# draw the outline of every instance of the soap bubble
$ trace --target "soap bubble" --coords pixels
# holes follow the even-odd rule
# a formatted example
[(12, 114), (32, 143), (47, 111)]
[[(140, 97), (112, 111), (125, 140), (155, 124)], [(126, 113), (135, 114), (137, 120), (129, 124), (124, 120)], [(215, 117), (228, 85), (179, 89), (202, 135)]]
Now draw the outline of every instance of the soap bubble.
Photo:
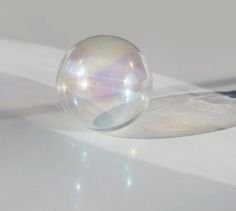
[(112, 36), (103, 35), (91, 37), (81, 41), (69, 50), (66, 54), (60, 65), (57, 80), (57, 90), (62, 107), (73, 115), (83, 127), (98, 130), (111, 130), (125, 126), (133, 121), (144, 111), (148, 104), (150, 99), (150, 93), (152, 86), (152, 76), (150, 71), (148, 70), (145, 58), (138, 48), (131, 43), (121, 38)]

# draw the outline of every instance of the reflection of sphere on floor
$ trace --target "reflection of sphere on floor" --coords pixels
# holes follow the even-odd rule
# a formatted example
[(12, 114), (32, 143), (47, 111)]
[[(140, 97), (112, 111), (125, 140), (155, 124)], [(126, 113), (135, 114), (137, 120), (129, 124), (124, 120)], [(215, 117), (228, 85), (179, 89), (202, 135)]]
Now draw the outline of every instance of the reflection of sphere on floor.
[(145, 109), (149, 101), (149, 97), (152, 84), (152, 77), (147, 68), (145, 60), (139, 49), (129, 42), (121, 38), (110, 36), (97, 36), (83, 40), (76, 45), (67, 53), (60, 66), (57, 81), (57, 88), (61, 102), (64, 108), (72, 113), (75, 118), (85, 127), (98, 130), (109, 130), (121, 127), (131, 122), (139, 116)]

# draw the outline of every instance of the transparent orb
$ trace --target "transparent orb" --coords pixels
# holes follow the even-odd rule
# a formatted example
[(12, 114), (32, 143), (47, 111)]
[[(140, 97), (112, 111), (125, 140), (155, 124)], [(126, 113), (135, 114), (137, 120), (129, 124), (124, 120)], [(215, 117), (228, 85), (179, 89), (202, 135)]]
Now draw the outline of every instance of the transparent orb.
[(152, 76), (147, 67), (146, 61), (141, 51), (131, 43), (119, 37), (109, 36), (104, 35), (88, 38), (80, 42), (70, 49), (66, 54), (60, 65), (57, 80), (57, 90), (61, 104), (67, 110), (78, 120), (78, 123), (87, 128), (98, 130), (111, 130), (119, 128), (128, 124), (135, 120), (146, 108), (150, 99), (150, 93), (152, 86)]

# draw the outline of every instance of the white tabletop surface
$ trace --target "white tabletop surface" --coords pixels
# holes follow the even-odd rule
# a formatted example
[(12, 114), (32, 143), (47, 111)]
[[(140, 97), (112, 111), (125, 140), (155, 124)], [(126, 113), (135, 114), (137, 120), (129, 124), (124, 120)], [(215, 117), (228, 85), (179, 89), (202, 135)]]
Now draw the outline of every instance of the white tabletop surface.
[[(96, 210), (103, 211), (138, 210), (183, 211), (236, 211), (236, 131), (234, 127), (223, 130), (190, 136), (149, 139), (122, 138), (79, 129), (63, 114), (58, 106), (54, 87), (58, 64), (64, 53), (62, 50), (44, 46), (11, 40), (0, 39), (0, 96), (1, 102), (0, 109), (0, 210), (7, 211), (70, 211), (74, 210), (91, 211)], [(155, 74), (154, 87), (155, 94), (160, 97), (192, 91), (204, 92), (206, 90), (169, 78)]]

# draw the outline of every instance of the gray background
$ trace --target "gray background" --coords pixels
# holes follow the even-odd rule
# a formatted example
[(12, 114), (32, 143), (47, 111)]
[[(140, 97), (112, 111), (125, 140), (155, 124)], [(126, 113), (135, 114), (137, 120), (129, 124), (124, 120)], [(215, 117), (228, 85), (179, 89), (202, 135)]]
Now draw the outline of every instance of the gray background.
[(10, 38), (23, 40), (29, 42), (33, 42), (65, 49), (70, 47), (78, 41), (88, 36), (99, 34), (109, 34), (121, 36), (135, 43), (139, 48), (143, 50), (148, 60), (150, 69), (156, 72), (216, 90), (229, 90), (236, 89), (236, 32), (235, 23), (236, 17), (235, 8), (236, 4), (235, 1), (199, 0), (161, 0), (152, 1), (124, 0), (117, 1), (109, 0), (98, 0), (100, 1), (84, 0), (23, 0), (17, 1), (9, 0), (5, 1), (1, 0), (0, 11), (0, 36)]
[[(61, 211), (90, 210), (115, 211), (125, 210), (148, 211), (235, 211), (236, 146), (235, 137), (235, 128), (197, 136), (184, 137), (176, 139), (140, 140), (129, 140), (80, 131), (73, 133), (66, 130), (71, 127), (71, 120), (59, 115), (51, 105), (55, 95), (54, 89), (36, 80), (54, 83), (57, 62), (62, 52), (49, 48), (20, 44), (16, 42), (5, 42), (0, 39), (0, 56), (1, 72), (0, 147), (0, 211), (39, 211), (54, 210)], [(235, 3), (227, 1), (178, 1), (137, 1), (114, 1), (28, 0), (0, 1), (0, 37), (16, 39), (66, 49), (81, 39), (96, 34), (113, 34), (124, 37), (138, 45), (144, 52), (149, 62), (150, 70), (215, 89), (236, 89), (235, 77), (236, 55)], [(60, 125), (63, 132), (55, 131)], [(133, 156), (133, 150), (138, 152)]]

